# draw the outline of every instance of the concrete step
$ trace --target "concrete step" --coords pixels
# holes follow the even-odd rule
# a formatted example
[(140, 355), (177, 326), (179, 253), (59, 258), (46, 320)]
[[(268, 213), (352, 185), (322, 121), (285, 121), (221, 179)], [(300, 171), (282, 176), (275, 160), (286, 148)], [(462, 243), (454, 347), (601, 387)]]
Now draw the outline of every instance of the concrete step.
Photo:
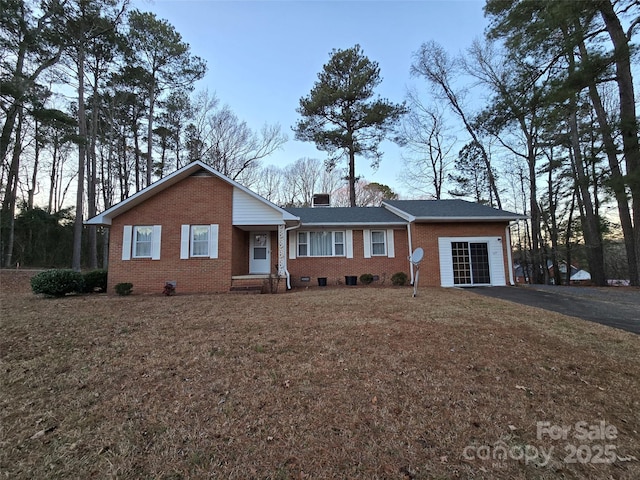
[(262, 293), (262, 289), (263, 289), (262, 285), (242, 285), (238, 286), (232, 286), (229, 291), (230, 293), (239, 294), (258, 294)]

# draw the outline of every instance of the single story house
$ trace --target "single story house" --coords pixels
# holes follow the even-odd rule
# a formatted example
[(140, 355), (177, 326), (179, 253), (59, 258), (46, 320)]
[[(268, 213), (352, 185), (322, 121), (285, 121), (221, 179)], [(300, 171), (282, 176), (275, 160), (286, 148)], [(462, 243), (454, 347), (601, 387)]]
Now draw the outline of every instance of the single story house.
[[(514, 275), (516, 284), (522, 284), (531, 283), (531, 279), (533, 278), (533, 266), (529, 264), (526, 267), (519, 263), (514, 264)], [(583, 284), (591, 281), (591, 276), (589, 272), (581, 269), (576, 266), (572, 265), (570, 267), (570, 284)], [(554, 282), (554, 269), (552, 260), (547, 260), (548, 280), (552, 285)], [(563, 283), (565, 282), (567, 273), (567, 266), (566, 262), (562, 261), (559, 264), (559, 269)]]
[(402, 200), (386, 201), (379, 207), (335, 208), (331, 207), (281, 208), (201, 162), (196, 161), (176, 171), (85, 222), (110, 228), (109, 242), (108, 291), (120, 282), (132, 282), (136, 293), (160, 293), (167, 282), (173, 283), (179, 293), (223, 292), (256, 284), (267, 284), (274, 275), (284, 279), (288, 288), (315, 285), (318, 278), (325, 279), (329, 286), (344, 283), (346, 278), (368, 273), (387, 285), (393, 273), (406, 272), (413, 281), (415, 268), (409, 260), (411, 252), (421, 246), (425, 255), (420, 265), (420, 284), (445, 287), (514, 284), (509, 229), (510, 222), (526, 217), (479, 204), (458, 200)]

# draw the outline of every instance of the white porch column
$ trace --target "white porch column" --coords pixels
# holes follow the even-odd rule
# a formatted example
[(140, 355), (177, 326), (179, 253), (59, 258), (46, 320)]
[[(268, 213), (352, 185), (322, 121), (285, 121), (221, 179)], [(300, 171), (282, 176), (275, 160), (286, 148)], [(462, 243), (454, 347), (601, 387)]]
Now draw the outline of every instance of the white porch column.
[(286, 266), (287, 246), (285, 225), (280, 224), (282, 225), (278, 225), (278, 275), (283, 276), (286, 274)]

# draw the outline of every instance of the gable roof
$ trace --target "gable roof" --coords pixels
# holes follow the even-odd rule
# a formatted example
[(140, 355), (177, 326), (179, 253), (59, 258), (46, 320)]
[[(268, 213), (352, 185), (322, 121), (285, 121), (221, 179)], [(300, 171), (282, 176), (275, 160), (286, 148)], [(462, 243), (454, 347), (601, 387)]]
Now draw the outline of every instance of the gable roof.
[(448, 199), (446, 200), (388, 200), (383, 202), (384, 207), (408, 221), (429, 222), (483, 222), (506, 221), (526, 219), (526, 216), (494, 208), (481, 204), (458, 199)]
[(301, 208), (287, 208), (286, 210), (295, 216), (300, 218), (302, 225), (312, 226), (316, 225), (328, 226), (349, 225), (353, 226), (358, 225), (366, 226), (385, 225), (406, 225), (407, 222), (390, 211), (380, 207), (305, 207)]
[(208, 165), (200, 161), (195, 161), (153, 183), (147, 187), (90, 219), (87, 220), (83, 223), (90, 225), (111, 225), (112, 219), (142, 203), (153, 196), (169, 187), (194, 174), (202, 170), (225, 181), (266, 206), (274, 210), (282, 215), (283, 220), (296, 221), (300, 219), (265, 199), (254, 192), (222, 174)]

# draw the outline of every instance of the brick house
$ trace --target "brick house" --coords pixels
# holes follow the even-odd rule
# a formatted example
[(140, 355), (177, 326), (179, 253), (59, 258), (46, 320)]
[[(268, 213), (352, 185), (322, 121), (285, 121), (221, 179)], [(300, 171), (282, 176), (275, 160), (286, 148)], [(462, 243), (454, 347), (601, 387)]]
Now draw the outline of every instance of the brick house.
[(160, 293), (167, 282), (174, 283), (179, 293), (223, 292), (253, 285), (265, 285), (276, 275), (285, 280), (288, 288), (319, 284), (317, 279), (330, 285), (341, 284), (366, 272), (374, 275), (378, 283), (389, 284), (390, 276), (397, 272), (406, 272), (413, 280), (414, 268), (407, 258), (415, 248), (422, 247), (426, 255), (420, 265), (421, 285), (444, 286), (500, 285), (513, 284), (509, 224), (523, 216), (460, 200), (424, 201), (386, 201), (379, 207), (339, 208), (327, 207), (281, 208), (202, 163), (194, 161), (89, 220), (85, 224), (109, 227), (109, 293), (117, 283), (132, 282), (136, 293)]

